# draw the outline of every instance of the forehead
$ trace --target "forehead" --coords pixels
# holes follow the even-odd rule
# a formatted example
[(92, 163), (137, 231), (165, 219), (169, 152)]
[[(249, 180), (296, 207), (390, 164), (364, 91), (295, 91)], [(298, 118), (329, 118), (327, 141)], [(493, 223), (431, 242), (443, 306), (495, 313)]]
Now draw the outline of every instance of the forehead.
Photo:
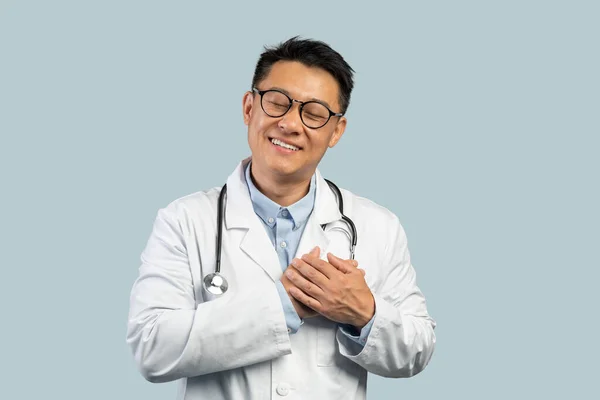
[(273, 87), (277, 87), (286, 90), (290, 96), (298, 100), (305, 101), (313, 99), (321, 100), (326, 102), (334, 109), (339, 109), (339, 85), (333, 76), (328, 72), (323, 69), (315, 67), (309, 67), (301, 63), (292, 61), (279, 61), (274, 64), (266, 77), (260, 84), (260, 89), (265, 90)]

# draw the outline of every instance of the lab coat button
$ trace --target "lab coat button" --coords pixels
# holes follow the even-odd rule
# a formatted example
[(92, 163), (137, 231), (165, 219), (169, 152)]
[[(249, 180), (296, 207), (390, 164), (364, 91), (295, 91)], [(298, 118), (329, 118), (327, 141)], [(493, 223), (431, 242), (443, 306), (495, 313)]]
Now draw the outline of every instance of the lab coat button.
[(277, 394), (278, 394), (281, 396), (287, 396), (289, 393), (290, 389), (288, 384), (286, 383), (281, 383), (277, 386), (276, 390)]

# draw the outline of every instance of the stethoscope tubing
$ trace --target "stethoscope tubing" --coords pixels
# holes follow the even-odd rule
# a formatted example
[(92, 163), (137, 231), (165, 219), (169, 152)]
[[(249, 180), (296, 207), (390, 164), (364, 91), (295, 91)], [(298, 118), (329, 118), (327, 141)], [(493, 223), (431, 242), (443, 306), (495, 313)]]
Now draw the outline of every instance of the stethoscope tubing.
[[(217, 225), (216, 261), (215, 274), (220, 274), (221, 255), (222, 233), (223, 217), (225, 213), (225, 198), (227, 190), (227, 184), (224, 184), (220, 193), (218, 202)], [(337, 199), (341, 217), (347, 224), (350, 228), (351, 232), (351, 247), (350, 251), (352, 260), (355, 256), (355, 250), (357, 243), (357, 231), (355, 225), (352, 220), (343, 213), (343, 197), (339, 188), (334, 183), (327, 179), (325, 179), (329, 186), (335, 193)], [(325, 224), (321, 226), (324, 231), (326, 225)]]

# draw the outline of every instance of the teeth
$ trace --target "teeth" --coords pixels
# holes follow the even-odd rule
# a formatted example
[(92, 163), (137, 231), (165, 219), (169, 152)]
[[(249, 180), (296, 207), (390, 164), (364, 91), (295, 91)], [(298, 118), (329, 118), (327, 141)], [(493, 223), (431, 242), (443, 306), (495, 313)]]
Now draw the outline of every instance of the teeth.
[(272, 143), (279, 146), (292, 150), (296, 151), (300, 149), (298, 147), (287, 144), (277, 139), (271, 139)]

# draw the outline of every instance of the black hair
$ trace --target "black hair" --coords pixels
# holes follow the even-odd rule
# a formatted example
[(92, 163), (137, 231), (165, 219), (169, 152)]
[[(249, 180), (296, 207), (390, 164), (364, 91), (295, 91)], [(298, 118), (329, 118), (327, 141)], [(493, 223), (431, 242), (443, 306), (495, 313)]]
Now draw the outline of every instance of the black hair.
[[(279, 61), (297, 61), (309, 67), (318, 67), (330, 73), (335, 79), (339, 86), (339, 101), (341, 109), (340, 112), (345, 113), (349, 105), (352, 90), (354, 85), (353, 76), (354, 71), (341, 55), (324, 42), (310, 39), (300, 39), (297, 35), (273, 47), (264, 47), (265, 51), (260, 56), (256, 66), (252, 82), (253, 87), (265, 79), (274, 64)], [(336, 112), (339, 110), (332, 110)]]

